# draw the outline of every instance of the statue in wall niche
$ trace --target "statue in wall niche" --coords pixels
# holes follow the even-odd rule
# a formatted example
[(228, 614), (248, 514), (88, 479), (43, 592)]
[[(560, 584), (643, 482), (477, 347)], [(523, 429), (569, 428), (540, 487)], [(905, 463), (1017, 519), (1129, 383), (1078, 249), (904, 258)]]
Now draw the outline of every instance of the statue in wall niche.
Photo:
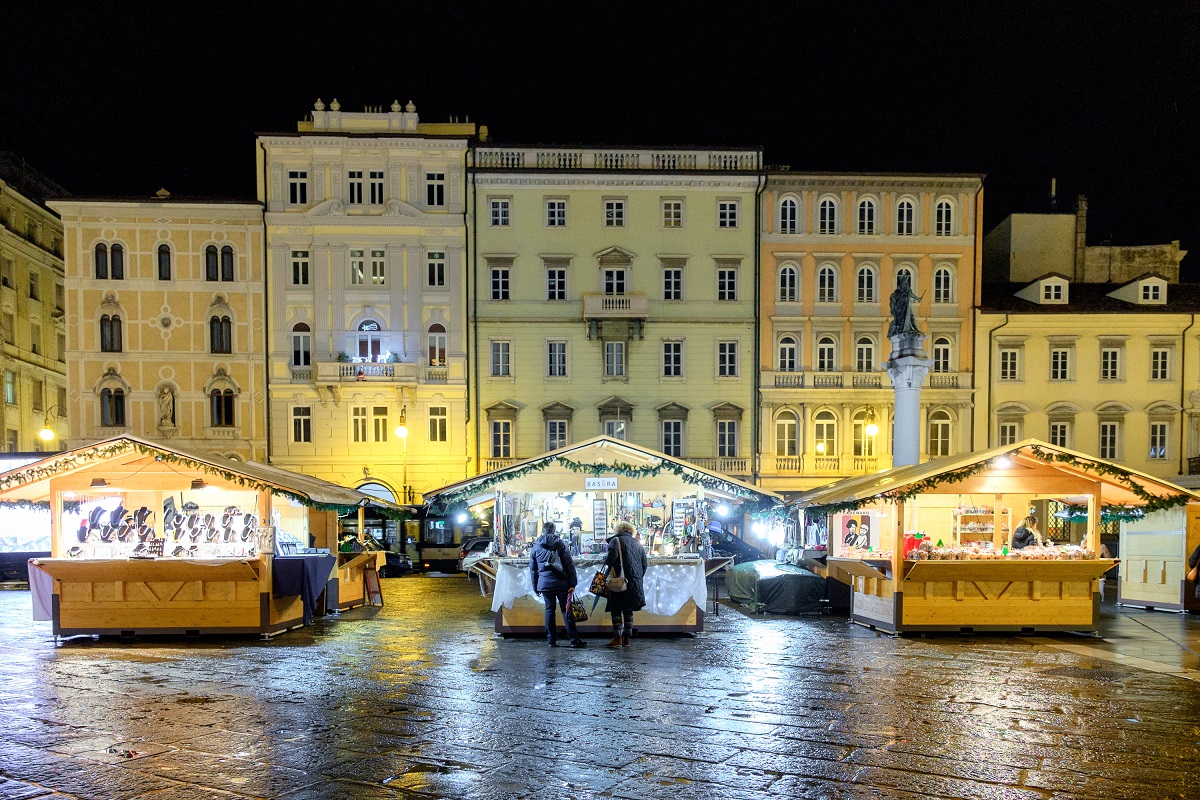
[(889, 338), (912, 332), (919, 333), (912, 305), (914, 301), (919, 302), (921, 297), (912, 292), (909, 275), (903, 271), (898, 278), (897, 286), (890, 297), (890, 309), (892, 318), (888, 331)]
[(158, 423), (159, 427), (174, 427), (175, 423), (175, 398), (174, 393), (169, 386), (164, 386), (160, 391), (157, 398), (158, 414)]

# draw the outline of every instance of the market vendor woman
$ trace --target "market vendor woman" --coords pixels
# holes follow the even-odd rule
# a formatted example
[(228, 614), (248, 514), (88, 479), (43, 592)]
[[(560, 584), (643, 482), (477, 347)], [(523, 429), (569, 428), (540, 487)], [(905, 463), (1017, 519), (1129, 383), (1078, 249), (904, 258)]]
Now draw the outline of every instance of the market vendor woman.
[(1032, 546), (1041, 544), (1041, 538), (1040, 534), (1037, 530), (1037, 518), (1033, 515), (1028, 515), (1016, 529), (1013, 534), (1009, 549), (1016, 550), (1020, 550)]

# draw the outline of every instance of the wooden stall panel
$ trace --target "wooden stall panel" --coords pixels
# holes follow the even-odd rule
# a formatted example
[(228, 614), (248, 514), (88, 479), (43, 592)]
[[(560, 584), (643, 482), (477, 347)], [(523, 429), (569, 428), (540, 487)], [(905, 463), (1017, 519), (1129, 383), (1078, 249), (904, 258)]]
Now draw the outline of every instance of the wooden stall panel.
[(1180, 602), (1180, 586), (1185, 574), (1185, 557), (1181, 558), (1184, 542), (1184, 531), (1180, 530), (1176, 532), (1139, 533), (1128, 531), (1123, 538), (1119, 588), (1119, 603), (1160, 607), (1178, 607)]

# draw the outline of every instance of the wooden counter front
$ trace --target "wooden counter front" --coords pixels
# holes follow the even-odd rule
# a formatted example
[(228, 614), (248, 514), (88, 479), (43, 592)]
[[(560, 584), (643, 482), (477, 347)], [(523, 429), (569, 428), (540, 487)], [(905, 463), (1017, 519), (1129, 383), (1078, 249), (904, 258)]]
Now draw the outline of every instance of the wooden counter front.
[(386, 563), (386, 554), (382, 551), (355, 552), (337, 552), (338, 608), (344, 610), (365, 605), (367, 600), (364, 572), (370, 569), (377, 570)]
[(891, 561), (881, 559), (858, 559), (830, 556), (826, 562), (829, 576), (851, 585), (851, 620), (870, 627), (895, 632), (896, 600), (895, 587), (891, 575)]

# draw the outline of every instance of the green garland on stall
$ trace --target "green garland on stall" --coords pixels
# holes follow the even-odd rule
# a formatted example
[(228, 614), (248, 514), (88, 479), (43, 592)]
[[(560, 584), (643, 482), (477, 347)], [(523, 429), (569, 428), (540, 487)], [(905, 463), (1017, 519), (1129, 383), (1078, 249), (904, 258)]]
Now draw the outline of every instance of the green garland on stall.
[[(49, 501), (31, 501), (22, 499), (20, 500), (0, 500), (0, 508), (7, 508), (49, 512), (51, 510)], [(63, 510), (69, 512), (77, 512), (80, 506), (80, 501), (74, 500), (63, 500)]]
[[(1101, 509), (1101, 518), (1102, 522), (1121, 521), (1132, 521), (1141, 519), (1146, 515), (1141, 507), (1110, 505), (1105, 504)], [(1053, 516), (1070, 521), (1085, 521), (1088, 517), (1087, 508), (1083, 506), (1069, 506), (1062, 510), (1068, 513), (1058, 512)]]

